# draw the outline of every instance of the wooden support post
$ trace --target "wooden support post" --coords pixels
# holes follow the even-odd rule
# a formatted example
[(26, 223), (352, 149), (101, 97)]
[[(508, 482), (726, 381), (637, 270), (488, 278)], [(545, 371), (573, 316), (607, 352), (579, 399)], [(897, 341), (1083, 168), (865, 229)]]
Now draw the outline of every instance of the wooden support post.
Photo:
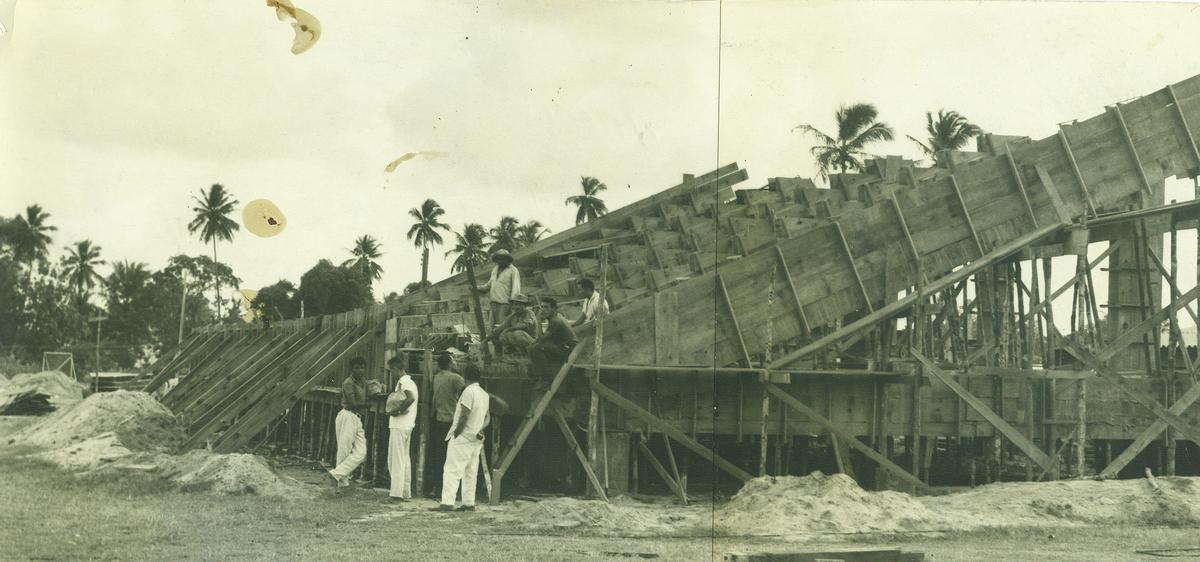
[(1189, 124), (1172, 85), (1168, 85), (1167, 90), (1170, 96), (1174, 108), (1182, 126), (1185, 135), (1194, 156), (1197, 162), (1197, 170), (1200, 170), (1200, 148), (1198, 148), (1196, 139)]
[(425, 479), (426, 463), (430, 448), (430, 429), (435, 416), (432, 395), (432, 379), (435, 373), (435, 367), (433, 361), (433, 353), (431, 349), (425, 349), (422, 356), (423, 370), (422, 382), (419, 397), (424, 397), (423, 403), (418, 402), (418, 421), (420, 429), (418, 433), (418, 445), (417, 470), (414, 484), (418, 495), (423, 496), (427, 491), (425, 487)]
[(732, 324), (745, 366), (748, 367), (753, 367), (746, 344), (743, 337), (739, 322), (722, 275), (718, 270), (716, 275), (716, 279), (725, 308), (728, 313)]
[[(598, 463), (597, 439), (599, 434), (599, 415), (600, 399), (593, 391), (590, 395), (588, 426), (588, 440), (587, 459), (590, 464), (590, 469), (594, 472)], [(590, 375), (590, 379), (599, 382), (601, 373), (600, 366), (603, 354), (604, 315), (598, 313), (595, 318), (594, 345), (595, 366)], [(607, 282), (608, 254), (608, 245), (600, 246), (600, 269), (601, 273), (600, 286), (600, 301), (604, 303)], [(596, 489), (591, 493), (604, 497), (604, 491)]]
[(1147, 175), (1145, 169), (1123, 115), (1120, 103), (1110, 106), (1110, 111), (1115, 115), (1121, 132), (1143, 185), (1147, 194), (1152, 194), (1153, 188)]
[(720, 469), (742, 481), (750, 480), (753, 476), (716, 454), (715, 452), (694, 440), (685, 433), (681, 431), (600, 383), (592, 381), (592, 389), (603, 398), (632, 416), (648, 424), (655, 429), (664, 433), (714, 464)]
[(790, 270), (780, 247), (777, 243), (775, 249), (783, 276), (786, 282), (796, 307), (796, 313), (801, 325), (803, 329), (803, 333), (806, 337), (811, 334), (811, 327), (806, 316), (803, 305), (793, 281)]
[(665, 433), (661, 433), (664, 445), (670, 465), (671, 471), (675, 481), (679, 484), (683, 500), (686, 506), (687, 499), (686, 496), (686, 481), (681, 475), (676, 458), (674, 454), (670, 438)]
[[(469, 260), (465, 260), (467, 281), (468, 279), (472, 301), (472, 306), (479, 331), (482, 350), (486, 358), (491, 356), (487, 343), (490, 330), (484, 318), (473, 263)], [(500, 346), (498, 338), (495, 345)]]
[(1077, 415), (1076, 438), (1076, 473), (1077, 477), (1083, 477), (1086, 472), (1087, 422), (1087, 409), (1086, 405), (1087, 397), (1087, 381), (1083, 379), (1077, 380)]
[(1039, 226), (1036, 216), (1029, 199), (1027, 190), (1019, 170), (1012, 153), (1011, 146), (1005, 143), (1005, 155), (1019, 192), (1025, 206), (1032, 225), (1035, 229)]
[(930, 490), (926, 484), (870, 447), (864, 444), (851, 434), (821, 415), (817, 411), (806, 405), (773, 383), (763, 381), (764, 387), (768, 392), (788, 407), (795, 409), (820, 425), (826, 430), (835, 435), (851, 447), (858, 450), (869, 459), (877, 463), (902, 480), (920, 490), (925, 491)]
[[(921, 282), (928, 282), (924, 277), (924, 272), (921, 266), (922, 260), (914, 242), (905, 217), (902, 211), (895, 192), (892, 192), (889, 199), (897, 216), (898, 224), (907, 243), (913, 262), (916, 266), (916, 274)], [(889, 301), (893, 295), (888, 295)]]
[[(1178, 324), (1177, 314), (1171, 314), (1170, 319), (1170, 335), (1168, 373), (1165, 382), (1164, 403), (1172, 404), (1176, 397), (1176, 356), (1181, 350), (1189, 372), (1193, 371), (1188, 350), (1183, 346), (1181, 333)], [(1172, 288), (1172, 298), (1178, 292), (1175, 281), (1178, 269), (1177, 231), (1175, 221), (1172, 220), (1170, 235), (1170, 255), (1171, 267), (1170, 272), (1166, 275)], [(1164, 435), (1167, 457), (1166, 476), (1174, 476), (1176, 468), (1176, 442), (1173, 429), (1168, 427)], [(1153, 254), (1153, 250), (1148, 248), (1149, 253), (1161, 270), (1161, 264)], [(1188, 312), (1192, 310), (1187, 306)]]
[[(1153, 441), (1168, 427), (1168, 423), (1158, 418), (1137, 436), (1134, 440), (1117, 458), (1112, 460), (1098, 475), (1103, 478), (1113, 478)], [(1170, 410), (1173, 414), (1182, 415), (1200, 396), (1200, 384), (1193, 384), (1190, 388), (1171, 405)]]
[(603, 500), (607, 502), (608, 498), (603, 485), (598, 479), (592, 465), (593, 461), (586, 456), (576, 439), (572, 430), (561, 412), (558, 408), (553, 408), (552, 417), (560, 429), (564, 436), (570, 449), (578, 458), (595, 493)]
[(645, 439), (643, 435), (638, 441), (639, 450), (667, 485), (670, 490), (679, 497), (683, 505), (687, 505), (687, 498), (678, 481), (674, 480), (667, 472), (659, 460), (652, 453), (645, 443)]
[(840, 241), (842, 248), (849, 263), (864, 303), (865, 307), (868, 312), (873, 312), (874, 308), (869, 295), (865, 287), (856, 262), (854, 256), (841, 228), (837, 221), (833, 221), (833, 227)]
[(954, 378), (940, 369), (931, 361), (914, 348), (910, 353), (924, 366), (924, 371), (941, 381), (973, 409), (982, 416), (1032, 460), (1044, 469), (1048, 468), (1052, 461), (1030, 440), (1023, 435), (983, 402), (957, 383)]
[(949, 180), (958, 201), (971, 237), (974, 242), (981, 258), (986, 255), (983, 245), (957, 181), (954, 175), (950, 175)]
[(1076, 180), (1080, 188), (1081, 193), (1090, 215), (1095, 217), (1097, 213), (1095, 204), (1087, 187), (1077, 163), (1069, 141), (1064, 129), (1060, 124), (1058, 135), (1061, 144)]

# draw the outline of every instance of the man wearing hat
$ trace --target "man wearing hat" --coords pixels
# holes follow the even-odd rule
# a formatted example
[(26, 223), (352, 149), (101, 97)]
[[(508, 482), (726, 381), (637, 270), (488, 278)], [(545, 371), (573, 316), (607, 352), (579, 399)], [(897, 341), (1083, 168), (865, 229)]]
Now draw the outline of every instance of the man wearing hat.
[[(490, 279), (478, 288), (481, 292), (488, 291), (491, 311), (491, 319), (490, 323), (494, 330), (509, 314), (509, 305), (513, 297), (518, 296), (521, 291), (519, 270), (513, 265), (513, 258), (507, 250), (501, 249), (492, 254), (491, 258), (496, 264), (491, 273)], [(499, 348), (502, 343), (497, 340), (497, 352), (501, 351)]]
[(536, 340), (540, 331), (540, 323), (532, 311), (528, 306), (529, 302), (526, 296), (518, 294), (509, 300), (513, 310), (496, 329), (489, 335), (489, 339), (497, 341), (513, 352), (524, 353)]

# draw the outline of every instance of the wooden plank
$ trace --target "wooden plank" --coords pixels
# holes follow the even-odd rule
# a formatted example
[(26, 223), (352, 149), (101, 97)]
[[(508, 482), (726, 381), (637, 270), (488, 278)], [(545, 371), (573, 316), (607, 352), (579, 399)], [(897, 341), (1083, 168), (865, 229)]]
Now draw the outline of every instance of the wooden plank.
[(548, 406), (584, 347), (591, 341), (581, 340), (570, 353), (567, 359), (561, 367), (547, 390), (538, 401), (529, 415), (522, 423), (508, 448), (502, 458), (500, 463), (494, 467), (492, 472), (493, 486), (493, 492), (489, 500), (491, 504), (499, 503), (501, 484), (504, 475), (523, 446), (528, 437)]
[(934, 294), (1005, 258), (1016, 251), (1045, 237), (1061, 229), (1063, 225), (1055, 224), (1042, 227), (997, 247), (985, 256), (924, 286), (920, 291), (916, 291), (852, 322), (833, 332), (784, 355), (770, 364), (770, 370), (786, 370), (786, 365), (835, 343), (872, 327), (878, 323), (894, 316), (910, 307), (920, 299)]
[(986, 404), (963, 387), (951, 376), (943, 371), (935, 365), (926, 357), (915, 349), (910, 348), (910, 352), (923, 366), (926, 372), (943, 383), (968, 405), (998, 430), (1031, 459), (1044, 469), (1048, 469), (1053, 461), (1027, 437), (997, 414)]
[(1081, 173), (1074, 154), (1064, 128), (1060, 124), (1058, 132), (1058, 137), (1062, 148), (1070, 165), (1070, 167), (1079, 186), (1088, 210), (1092, 216), (1096, 216), (1097, 212), (1093, 199)]
[(736, 312), (734, 309), (722, 274), (718, 270), (716, 278), (725, 307), (732, 322), (733, 327), (746, 367), (753, 367), (753, 366), (739, 323)]
[(607, 387), (596, 381), (591, 381), (592, 390), (611, 403), (659, 431), (664, 433), (689, 449), (713, 463), (722, 470), (742, 481), (749, 481), (753, 476), (732, 463), (719, 456), (715, 452), (694, 440), (685, 433)]
[(892, 207), (897, 217), (899, 225), (905, 240), (911, 253), (911, 257), (916, 265), (918, 276), (925, 282), (923, 268), (921, 268), (921, 256), (914, 242), (906, 219), (899, 203), (896, 193), (893, 191), (890, 195), (889, 199), (892, 203)]
[(881, 548), (861, 549), (856, 548), (852, 550), (835, 550), (792, 552), (746, 553), (738, 552), (730, 552), (725, 555), (724, 560), (728, 562), (827, 562), (833, 561), (844, 562), (918, 562), (926, 560), (924, 554), (920, 552)]
[(870, 447), (864, 444), (846, 430), (835, 424), (775, 384), (763, 381), (764, 389), (785, 404), (811, 419), (820, 425), (826, 430), (834, 434), (846, 444), (858, 450), (867, 457), (902, 480), (921, 490), (930, 491), (929, 486)]
[(678, 293), (673, 291), (654, 292), (654, 327), (655, 349), (655, 363), (659, 365), (677, 365), (679, 361), (678, 350), (679, 334)]
[(1004, 151), (1006, 159), (1032, 224), (1034, 228), (1039, 227), (1035, 212), (1032, 207), (1024, 181), (1021, 175), (1012, 153), (1011, 146), (1005, 142)]
[(828, 433), (829, 437), (834, 454), (837, 470), (855, 480), (856, 478), (849, 452), (844, 443), (842, 443), (834, 433)]
[(801, 300), (796, 289), (791, 273), (785, 258), (778, 244), (777, 243), (774, 247), (784, 279), (785, 279), (794, 303), (797, 317), (805, 335), (811, 334), (812, 329), (809, 323)]
[(565, 437), (569, 448), (574, 453), (580, 462), (593, 489), (602, 500), (607, 503), (608, 499), (605, 488), (599, 480), (593, 469), (587, 455), (582, 449), (576, 439), (571, 428), (558, 408), (553, 408), (552, 417)]
[(972, 239), (981, 257), (986, 254), (979, 235), (956, 178), (954, 175), (949, 175), (949, 182), (953, 190), (962, 212), (966, 224)]
[[(1156, 419), (1151, 425), (1141, 432), (1127, 448), (1116, 458), (1111, 461), (1098, 475), (1103, 478), (1113, 478), (1165, 430), (1169, 424), (1160, 419)], [(1200, 398), (1200, 384), (1193, 384), (1168, 410), (1175, 415), (1181, 415)]]
[(1182, 126), (1184, 133), (1197, 163), (1197, 170), (1200, 170), (1200, 147), (1198, 147), (1197, 142), (1186, 116), (1179, 102), (1173, 85), (1167, 85), (1167, 89), (1174, 108)]
[(684, 505), (687, 505), (687, 499), (685, 494), (677, 481), (673, 480), (659, 460), (654, 456), (645, 443), (644, 439), (639, 439), (638, 444), (639, 450), (651, 465), (671, 491), (680, 498)]
[(864, 284), (852, 251), (842, 230), (838, 221), (833, 221), (832, 225), (841, 243), (841, 246), (845, 256), (848, 261), (864, 302), (866, 309), (870, 312), (874, 310), (871, 300)]
[(1129, 130), (1121, 109), (1121, 104), (1117, 103), (1110, 107), (1110, 111), (1115, 115), (1121, 132), (1143, 185), (1147, 194), (1153, 194), (1153, 187), (1146, 173), (1142, 161)]
[(1035, 164), (1035, 170), (1043, 186), (1055, 212), (1060, 222), (1066, 223), (1071, 221), (1071, 213), (1063, 201), (1050, 175), (1043, 165), (1039, 164)]

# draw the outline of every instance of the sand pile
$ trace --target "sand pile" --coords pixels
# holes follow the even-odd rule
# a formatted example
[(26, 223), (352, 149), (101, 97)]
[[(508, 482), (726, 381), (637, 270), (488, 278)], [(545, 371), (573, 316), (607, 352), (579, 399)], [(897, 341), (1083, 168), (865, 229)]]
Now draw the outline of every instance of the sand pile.
[(899, 492), (868, 492), (859, 487), (853, 479), (843, 474), (826, 475), (816, 471), (808, 476), (763, 477), (750, 480), (728, 503), (717, 510), (714, 517), (718, 532), (740, 535), (781, 535), (819, 533), (895, 532), (944, 528), (944, 520), (912, 496)]
[(641, 535), (660, 535), (678, 531), (707, 522), (707, 510), (695, 507), (688, 508), (674, 507), (669, 510), (623, 498), (616, 498), (608, 503), (598, 500), (585, 500), (563, 497), (530, 502), (518, 501), (502, 510), (489, 514), (496, 522), (531, 531), (548, 531), (559, 530), (588, 531), (600, 534)]
[(1200, 479), (1176, 477), (1166, 478), (1155, 478), (1157, 489), (1146, 479), (1098, 481), (1092, 480), (1059, 481), (1038, 483), (998, 483), (944, 496), (921, 498), (920, 502), (935, 512), (952, 516), (957, 526), (965, 528), (1043, 526), (1107, 525), (1195, 526), (1200, 523)]
[(315, 488), (304, 484), (294, 479), (280, 474), (263, 458), (253, 454), (215, 454), (200, 450), (195, 450), (183, 455), (163, 459), (159, 470), (183, 491), (194, 491), (228, 495), (255, 495), (293, 499), (303, 499), (315, 496)]
[(168, 409), (143, 392), (118, 391), (95, 394), (62, 409), (17, 433), (9, 442), (18, 442), (41, 447), (58, 448), (73, 444), (108, 433), (113, 433), (122, 446), (132, 451), (169, 450), (179, 446), (184, 436), (183, 429)]
[(85, 390), (85, 386), (58, 371), (42, 371), (44, 372), (18, 374), (6, 381), (0, 381), (0, 392), (13, 393), (29, 390), (33, 390), (50, 396), (51, 402), (56, 405), (65, 404), (82, 399)]

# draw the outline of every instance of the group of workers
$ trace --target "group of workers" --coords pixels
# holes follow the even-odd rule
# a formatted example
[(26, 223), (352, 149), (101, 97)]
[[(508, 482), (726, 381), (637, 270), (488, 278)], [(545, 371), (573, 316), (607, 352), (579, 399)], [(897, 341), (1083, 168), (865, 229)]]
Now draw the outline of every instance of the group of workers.
[[(583, 311), (573, 323), (559, 313), (557, 299), (542, 296), (535, 307), (520, 291), (520, 275), (508, 251), (500, 250), (491, 256), (496, 265), (488, 281), (479, 289), (489, 293), (493, 329), (488, 338), (499, 352), (527, 353), (537, 389), (546, 387), (578, 343), (573, 328), (590, 322), (608, 311), (592, 280), (583, 279), (580, 284), (583, 295)], [(430, 466), (442, 466), (441, 475), (434, 471), (432, 481), (441, 485), (440, 503), (434, 511), (473, 511), (485, 429), (489, 423), (492, 403), (500, 399), (490, 395), (480, 386), (481, 372), (474, 363), (466, 363), (461, 376), (452, 369), (453, 361), (450, 355), (442, 354), (437, 357), (438, 371), (432, 378), (433, 417), (430, 427), (431, 438), (446, 442), (444, 446), (431, 444), (428, 451)], [(366, 378), (366, 359), (357, 356), (350, 361), (350, 373), (341, 386), (341, 409), (335, 420), (337, 447), (336, 466), (327, 473), (330, 484), (339, 487), (350, 486), (350, 476), (366, 458), (367, 443), (362, 420), (371, 400), (386, 396), (385, 412), (389, 417), (388, 469), (391, 476), (390, 500), (402, 503), (412, 498), (410, 443), (416, 420), (419, 391), (398, 354), (387, 361), (388, 373), (397, 380), (392, 393), (384, 393), (377, 381)], [(460, 493), (462, 503), (455, 507)], [(547, 322), (542, 331), (541, 321)]]

